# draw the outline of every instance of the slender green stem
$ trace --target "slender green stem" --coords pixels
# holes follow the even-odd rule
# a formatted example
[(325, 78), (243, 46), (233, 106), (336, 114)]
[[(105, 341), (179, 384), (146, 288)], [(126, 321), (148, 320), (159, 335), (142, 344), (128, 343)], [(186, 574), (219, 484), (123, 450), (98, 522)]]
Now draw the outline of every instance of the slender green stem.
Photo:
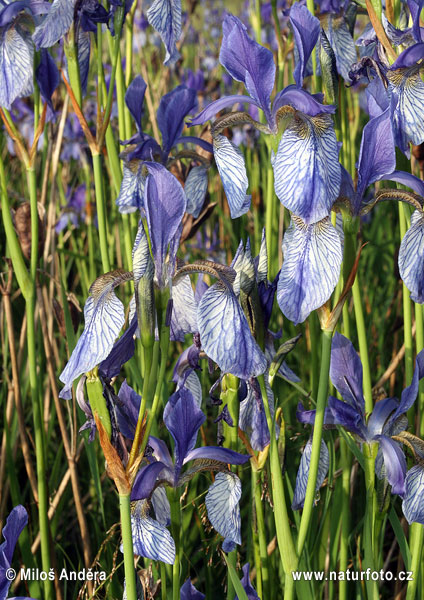
[[(363, 563), (365, 568), (374, 571), (376, 567), (375, 552), (377, 550), (375, 542), (375, 521), (376, 507), (375, 476), (375, 462), (378, 446), (375, 442), (370, 444), (364, 444), (363, 450), (366, 491), (366, 502), (364, 524), (363, 535), (364, 557)], [(369, 599), (378, 600), (379, 596), (377, 583), (371, 580), (367, 580), (366, 585)]]
[(411, 523), (410, 529), (411, 541), (410, 546), (412, 561), (411, 563), (412, 579), (408, 584), (406, 598), (406, 600), (414, 600), (415, 598), (420, 575), (422, 556), (424, 537), (424, 527), (421, 523)]
[(98, 227), (102, 265), (104, 273), (111, 271), (108, 252), (107, 231), (106, 210), (105, 205), (101, 156), (100, 154), (92, 154), (93, 162), (96, 198), (96, 203), (98, 222)]
[[(351, 463), (349, 451), (345, 440), (341, 437), (340, 442), (342, 477), (342, 504), (341, 527), (340, 547), (339, 558), (339, 571), (346, 572), (348, 563), (348, 543), (350, 524), (350, 477)], [(339, 600), (346, 600), (348, 596), (348, 582), (342, 579), (339, 583)]]
[(171, 522), (171, 528), (172, 534), (175, 544), (175, 559), (172, 571), (173, 578), (172, 593), (172, 600), (180, 600), (180, 575), (181, 567), (180, 563), (181, 559), (181, 506), (178, 490), (173, 488), (174, 489), (169, 490), (168, 497), (170, 502)]
[(120, 494), (119, 499), (122, 539), (124, 559), (124, 565), (127, 600), (137, 600), (136, 584), (134, 562), (134, 556), (132, 535), (131, 522), (131, 507), (130, 494)]
[(372, 412), (373, 408), (372, 391), (371, 376), (370, 369), (368, 348), (365, 324), (364, 316), (362, 306), (360, 286), (357, 273), (352, 289), (352, 293), (354, 302), (354, 308), (356, 325), (358, 338), (360, 355), (363, 368), (363, 384), (365, 404), (365, 410), (368, 415)]
[(277, 540), (282, 565), (286, 576), (285, 587), (285, 599), (288, 600), (293, 597), (294, 590), (292, 573), (296, 568), (298, 561), (292, 537), (286, 502), (282, 475), (282, 471), (275, 432), (275, 421), (271, 415), (269, 404), (267, 388), (263, 374), (258, 379), (260, 385), (267, 423), (270, 433), (270, 464), (272, 493), (274, 506), (279, 508), (274, 511), (274, 516)]
[[(408, 386), (412, 378), (414, 366), (413, 355), (412, 323), (412, 308), (409, 289), (402, 283), (403, 295), (403, 308), (404, 330), (405, 358), (405, 378)], [(400, 235), (401, 240), (403, 239), (408, 227), (408, 217), (405, 208), (407, 209), (402, 202), (399, 202), (399, 213)]]
[[(264, 515), (264, 509), (261, 494), (261, 478), (260, 473), (252, 467), (252, 484), (254, 492), (257, 531), (259, 543), (260, 561), (260, 567), (258, 575), (258, 593), (260, 597), (266, 598), (270, 598), (270, 587), (268, 561), (266, 537), (266, 531)], [(262, 592), (259, 591), (259, 577), (261, 581)]]
[(332, 332), (328, 331), (322, 331), (322, 349), (320, 373), (313, 437), (309, 473), (304, 505), (299, 530), (297, 546), (297, 552), (300, 559), (302, 553), (308, 532), (311, 518), (315, 495), (320, 453), (321, 449), (322, 432), (324, 419), (324, 413), (327, 400), (332, 338)]
[[(312, 89), (313, 93), (317, 92), (320, 89), (319, 84), (319, 80), (317, 74), (317, 47), (314, 47), (311, 57), (312, 59), (313, 74), (312, 79)], [(307, 8), (313, 16), (315, 13), (314, 4), (314, 0), (307, 0)]]
[(37, 195), (37, 183), (35, 169), (31, 167), (27, 169), (28, 186), (30, 199), (31, 221), (31, 247), (30, 270), (31, 277), (34, 283), (36, 281), (38, 258), (38, 240), (39, 236), (38, 229), (38, 218)]

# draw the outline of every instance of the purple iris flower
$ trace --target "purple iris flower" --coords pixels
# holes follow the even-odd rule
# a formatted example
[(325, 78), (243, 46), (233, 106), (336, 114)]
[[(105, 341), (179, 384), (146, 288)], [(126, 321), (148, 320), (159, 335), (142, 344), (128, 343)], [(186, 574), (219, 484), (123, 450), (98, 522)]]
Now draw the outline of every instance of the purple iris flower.
[(147, 19), (149, 23), (159, 34), (165, 46), (166, 54), (164, 64), (167, 66), (172, 66), (180, 58), (180, 54), (177, 49), (176, 44), (181, 35), (182, 23), (181, 0), (154, 0), (147, 11)]
[[(153, 451), (150, 464), (142, 468), (136, 476), (131, 494), (131, 500), (135, 502), (132, 517), (133, 540), (135, 553), (150, 558), (173, 564), (175, 557), (175, 549), (173, 541), (165, 525), (170, 521), (169, 505), (163, 492), (163, 486), (176, 488), (184, 484), (200, 471), (212, 469), (218, 471), (214, 482), (210, 487), (205, 499), (209, 519), (214, 528), (224, 537), (223, 549), (228, 552), (241, 542), (241, 522), (238, 502), (241, 496), (241, 482), (235, 474), (228, 470), (227, 464), (243, 465), (250, 457), (221, 447), (203, 447), (195, 448), (198, 432), (206, 418), (190, 392), (185, 389), (181, 389), (172, 395), (164, 409), (163, 420), (175, 443), (174, 462), (164, 441), (153, 437), (149, 437), (149, 445)], [(151, 498), (155, 510), (156, 520), (148, 516), (148, 505)], [(182, 470), (185, 465), (199, 459), (203, 462), (194, 463), (188, 470)], [(157, 493), (162, 493), (160, 500)]]
[[(28, 521), (28, 517), (27, 512), (21, 504), (13, 508), (9, 515), (5, 526), (2, 531), (3, 536), (5, 541), (0, 546), (0, 600), (6, 600), (11, 582), (6, 575), (7, 570), (11, 568), (13, 554), (18, 538)], [(10, 598), (10, 600), (34, 600), (27, 597), (20, 597), (18, 598)]]
[(67, 194), (67, 205), (63, 208), (62, 213), (55, 226), (56, 233), (59, 233), (65, 229), (70, 224), (77, 228), (81, 220), (85, 221), (86, 192), (86, 188), (85, 184), (82, 184), (74, 190), (69, 190)]
[[(137, 76), (131, 83), (126, 92), (125, 101), (130, 112), (136, 124), (137, 132), (131, 139), (121, 142), (126, 145), (131, 144), (130, 149), (124, 153), (124, 172), (120, 192), (116, 202), (120, 211), (124, 213), (132, 212), (143, 208), (144, 188), (146, 176), (143, 166), (145, 161), (155, 160), (163, 165), (167, 165), (171, 151), (175, 146), (188, 143), (194, 143), (212, 152), (212, 148), (209, 143), (196, 137), (188, 136), (181, 136), (184, 125), (184, 118), (197, 106), (197, 96), (195, 90), (184, 85), (179, 86), (167, 94), (161, 99), (157, 113), (158, 126), (162, 136), (162, 147), (149, 135), (143, 132), (141, 123), (144, 111), (143, 102), (146, 88), (146, 84), (141, 76)], [(197, 218), (202, 207), (207, 189), (207, 169), (203, 161), (201, 165), (191, 169), (186, 182), (186, 194), (188, 202), (188, 211)]]
[[(342, 397), (343, 401), (331, 396), (328, 401), (328, 408), (325, 409), (324, 424), (328, 426), (342, 426), (356, 437), (360, 443), (379, 443), (379, 448), (375, 464), (376, 476), (381, 479), (385, 478), (392, 487), (392, 493), (405, 497), (406, 490), (405, 484), (406, 466), (405, 456), (397, 443), (391, 437), (406, 429), (407, 423), (405, 414), (412, 406), (418, 393), (419, 381), (424, 375), (424, 350), (417, 355), (415, 370), (411, 384), (402, 391), (400, 402), (397, 398), (387, 398), (377, 402), (371, 415), (366, 420), (362, 383), (362, 365), (359, 357), (350, 341), (340, 334), (336, 333), (333, 339), (331, 354), (330, 377), (333, 384)], [(292, 507), (296, 510), (303, 506), (309, 470), (312, 441), (309, 440), (302, 457), (297, 477)], [(317, 486), (318, 490), (327, 474), (329, 460), (326, 445), (322, 441)], [(297, 413), (297, 417), (300, 422), (313, 425), (315, 420), (315, 410), (306, 410), (299, 402)]]

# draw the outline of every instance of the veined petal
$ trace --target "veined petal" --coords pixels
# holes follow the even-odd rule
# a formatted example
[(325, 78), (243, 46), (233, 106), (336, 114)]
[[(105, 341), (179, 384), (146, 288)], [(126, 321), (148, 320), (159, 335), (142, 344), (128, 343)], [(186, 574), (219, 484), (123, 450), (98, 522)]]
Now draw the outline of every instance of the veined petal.
[(401, 146), (408, 147), (407, 143), (411, 140), (413, 144), (418, 145), (424, 141), (424, 84), (421, 79), (418, 68), (387, 70), (387, 77), (389, 81), (389, 91), (393, 96), (395, 106), (392, 109), (392, 115), (394, 126), (398, 131), (398, 138), (402, 138)]
[(184, 388), (179, 388), (170, 398), (164, 409), (163, 418), (165, 425), (175, 441), (175, 463), (177, 467), (181, 467), (188, 454), (195, 446), (199, 429), (206, 419), (205, 415), (197, 405), (190, 391)]
[(377, 401), (368, 420), (367, 427), (371, 438), (374, 437), (382, 433), (390, 415), (399, 407), (399, 401), (395, 398), (387, 398)]
[(156, 274), (160, 286), (164, 284), (163, 279), (163, 272), (166, 254), (168, 247), (178, 230), (186, 208), (186, 198), (182, 187), (178, 180), (160, 164), (151, 162), (144, 162), (149, 172), (145, 186), (144, 201)]
[(293, 73), (293, 76), (298, 86), (302, 87), (307, 64), (313, 49), (317, 43), (320, 30), (320, 24), (318, 19), (312, 15), (306, 6), (302, 6), (298, 3), (294, 3), (291, 8), (289, 16), (294, 35), (299, 56), (299, 60)]
[(262, 232), (261, 244), (260, 248), (260, 252), (257, 259), (257, 279), (258, 283), (267, 281), (268, 267), (268, 258), (266, 242), (265, 227)]
[(144, 228), (143, 222), (140, 221), (138, 230), (132, 251), (133, 275), (136, 283), (146, 274), (151, 258), (148, 241)]
[(186, 212), (192, 215), (196, 220), (199, 215), (205, 200), (205, 198), (208, 186), (208, 181), (207, 168), (203, 166), (196, 166), (191, 169), (185, 182), (184, 190), (187, 198), (187, 203)]
[(224, 373), (231, 373), (239, 378), (246, 379), (263, 374), (267, 367), (267, 362), (263, 353), (252, 336), (247, 320), (232, 290), (231, 290), (219, 282), (210, 287), (203, 295), (198, 306), (198, 325), (202, 347), (209, 358), (216, 362)]
[(365, 406), (363, 394), (362, 375), (362, 363), (350, 340), (337, 332), (335, 332), (332, 342), (330, 370), (330, 377), (333, 384), (344, 400), (350, 404), (360, 415), (364, 416), (364, 410)]
[(241, 497), (241, 483), (238, 477), (234, 474), (230, 472), (218, 472), (214, 482), (210, 487), (205, 499), (206, 506), (209, 520), (216, 531), (227, 540), (241, 545), (241, 522), (239, 504), (238, 504)]
[(123, 174), (119, 195), (116, 201), (119, 212), (124, 213), (131, 213), (143, 207), (144, 193), (146, 178), (142, 173), (143, 162), (135, 158), (133, 161), (124, 161)]
[(125, 322), (124, 307), (122, 303), (115, 295), (114, 288), (121, 283), (132, 278), (132, 274), (121, 270), (117, 270), (101, 276), (90, 287), (89, 296), (85, 304), (84, 311), (85, 325), (84, 330), (65, 368), (59, 378), (66, 386), (61, 392), (60, 397), (67, 399), (71, 397), (71, 387), (73, 382), (78, 376), (91, 370), (109, 355), (116, 339)]
[(205, 595), (198, 591), (193, 585), (190, 579), (187, 579), (183, 585), (180, 590), (180, 600), (203, 600), (205, 597)]
[(34, 47), (30, 35), (18, 26), (13, 25), (0, 31), (0, 106), (10, 110), (12, 104), (16, 98), (27, 96), (31, 94), (33, 90), (33, 67)]
[(424, 524), (424, 469), (421, 464), (417, 464), (406, 473), (405, 482), (405, 493), (402, 504), (402, 510), (409, 524), (413, 522)]
[(264, 111), (268, 121), (270, 121), (270, 96), (274, 86), (275, 74), (275, 66), (272, 52), (259, 44), (248, 36), (246, 28), (238, 18), (228, 14), (223, 23), (223, 38), (219, 58), (221, 63), (234, 79), (244, 83), (251, 97), (255, 99)]
[[(405, 493), (406, 460), (402, 450), (399, 447), (397, 443), (385, 435), (375, 436), (374, 440), (379, 442), (384, 458), (384, 467), (385, 475), (389, 483), (392, 487), (392, 492), (403, 497)], [(380, 478), (380, 473), (376, 471), (376, 475)]]
[(99, 364), (99, 372), (101, 376), (111, 379), (119, 374), (122, 367), (134, 354), (135, 346), (134, 335), (135, 337), (138, 327), (137, 316), (130, 314), (129, 318), (130, 324), (122, 335), (115, 343), (108, 357)]
[(250, 209), (251, 196), (246, 194), (249, 184), (243, 155), (239, 148), (226, 137), (222, 135), (216, 135), (213, 140), (214, 156), (219, 173), (221, 177), (224, 189), (230, 209), (232, 219), (236, 218), (246, 213)]
[(179, 39), (181, 35), (181, 0), (155, 0), (147, 11), (147, 18), (149, 23), (159, 34), (166, 48), (166, 54), (164, 64), (167, 66), (171, 66), (179, 59), (180, 55), (176, 47), (176, 43)]
[(332, 15), (328, 15), (324, 28), (328, 38), (329, 42), (333, 49), (336, 58), (337, 68), (340, 74), (346, 82), (350, 82), (349, 73), (353, 64), (357, 62), (357, 55), (354, 41), (350, 33), (344, 17), (337, 17)]
[[(342, 401), (332, 396), (330, 396), (328, 400), (328, 409), (332, 416), (332, 423), (336, 425), (340, 425), (353, 433), (354, 433), (364, 440), (369, 441), (370, 436), (364, 421), (362, 414), (357, 411), (357, 409), (347, 402)], [(325, 420), (326, 423), (331, 422), (326, 415)]]
[(157, 112), (157, 122), (162, 135), (162, 144), (164, 152), (168, 154), (183, 130), (185, 117), (194, 110), (197, 104), (197, 95), (195, 90), (188, 88), (184, 85), (180, 85), (162, 97)]
[(171, 521), (170, 504), (165, 491), (164, 487), (158, 486), (153, 492), (151, 497), (151, 501), (153, 508), (155, 512), (156, 520), (161, 524), (165, 526), (169, 526)]
[(132, 508), (131, 521), (134, 554), (155, 560), (159, 560), (168, 564), (173, 564), (175, 560), (175, 543), (170, 533), (162, 524), (148, 516), (148, 503), (145, 499), (135, 503)]
[[(392, 126), (392, 119), (390, 106), (379, 115), (371, 119), (365, 126), (363, 130), (358, 165), (358, 175), (357, 196), (358, 200), (362, 199), (368, 186), (394, 170), (396, 166), (395, 144)], [(356, 211), (359, 212), (360, 206), (356, 205)]]
[(37, 26), (33, 35), (33, 40), (37, 49), (42, 48), (48, 48), (57, 43), (60, 39), (69, 29), (73, 20), (76, 0), (53, 0), (50, 9), (41, 24)]
[[(303, 507), (306, 493), (312, 450), (312, 438), (309, 438), (302, 455), (296, 479), (296, 483), (292, 505), (292, 510), (298, 510)], [(324, 440), (321, 440), (321, 444), (318, 471), (315, 491), (318, 491), (322, 484), (328, 472), (329, 466), (329, 452)]]
[(399, 251), (398, 262), (400, 275), (405, 285), (411, 293), (411, 299), (415, 302), (422, 304), (424, 303), (424, 214), (415, 209), (411, 219), (411, 226), (402, 239)]
[(229, 95), (212, 102), (195, 117), (187, 122), (188, 126), (193, 126), (203, 124), (213, 117), (223, 109), (238, 103), (247, 103), (260, 107), (254, 99), (244, 95)]
[(172, 285), (172, 298), (173, 302), (170, 329), (171, 327), (171, 340), (178, 341), (184, 341), (186, 333), (197, 333), (197, 302), (195, 301), (194, 294), (189, 275), (178, 278), (178, 282)]
[(284, 235), (285, 245), (284, 262), (280, 273), (277, 290), (277, 301), (284, 315), (296, 324), (304, 321), (311, 312), (324, 304), (330, 297), (338, 281), (342, 257), (342, 251), (340, 237), (328, 218), (311, 225), (305, 225), (301, 220), (293, 216), (291, 225)]
[(91, 42), (90, 32), (83, 31), (81, 27), (78, 32), (78, 59), (80, 75), (80, 79), (82, 94), (85, 95), (87, 90), (88, 79), (90, 58)]
[(341, 172), (338, 156), (339, 151), (331, 117), (325, 113), (313, 118), (297, 113), (281, 138), (273, 164), (275, 192), (282, 204), (297, 216), (301, 217), (306, 224), (314, 223), (326, 217), (329, 213), (334, 202), (338, 196), (341, 182)]

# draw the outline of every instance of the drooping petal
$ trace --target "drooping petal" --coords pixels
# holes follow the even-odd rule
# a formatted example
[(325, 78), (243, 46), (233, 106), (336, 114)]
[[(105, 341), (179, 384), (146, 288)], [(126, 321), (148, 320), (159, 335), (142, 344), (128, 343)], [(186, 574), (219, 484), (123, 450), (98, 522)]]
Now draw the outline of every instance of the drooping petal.
[(208, 181), (207, 168), (203, 166), (196, 166), (191, 169), (185, 182), (184, 190), (187, 198), (187, 204), (186, 211), (196, 219), (199, 215), (205, 200), (205, 198), (208, 186)]
[(408, 142), (418, 145), (424, 141), (424, 84), (417, 69), (391, 69), (387, 71), (387, 77), (389, 81), (389, 91), (392, 95), (392, 115), (395, 131), (397, 131), (397, 142), (401, 150), (405, 152), (408, 151)]
[(181, 35), (181, 0), (155, 0), (147, 11), (147, 18), (149, 23), (159, 34), (166, 48), (166, 54), (164, 62), (165, 66), (171, 66), (179, 59), (180, 55), (176, 47), (176, 43), (179, 39)]
[(339, 151), (331, 117), (325, 114), (314, 117), (308, 117), (297, 113), (281, 138), (276, 155), (273, 162), (275, 192), (282, 204), (307, 224), (314, 223), (326, 217), (329, 213), (334, 202), (338, 196), (341, 182), (341, 172), (338, 156)]
[(195, 299), (189, 275), (186, 275), (179, 278), (172, 286), (172, 296), (173, 302), (171, 320), (171, 340), (178, 341), (184, 341), (186, 333), (193, 333), (197, 332), (197, 303)]
[(267, 366), (266, 358), (251, 334), (247, 320), (233, 292), (228, 288), (220, 283), (215, 283), (203, 294), (198, 307), (198, 325), (202, 347), (209, 358), (216, 362), (224, 373), (231, 373), (239, 378), (246, 379), (263, 374)]
[(203, 600), (205, 597), (205, 595), (198, 591), (193, 585), (190, 578), (188, 578), (180, 589), (180, 600)]
[(367, 186), (382, 178), (383, 175), (391, 173), (396, 168), (395, 144), (392, 125), (392, 119), (390, 106), (385, 111), (371, 119), (365, 126), (363, 130), (358, 165), (358, 174), (357, 197), (359, 201), (355, 209), (358, 214), (360, 207), (359, 203), (365, 193)]
[(74, 15), (74, 11), (76, 0), (53, 0), (50, 9), (40, 25), (37, 26), (33, 35), (33, 40), (37, 49), (42, 48), (48, 48), (57, 43), (60, 39), (69, 29), (72, 23)]
[(59, 378), (65, 385), (59, 396), (68, 400), (71, 396), (71, 387), (74, 380), (82, 374), (91, 370), (108, 356), (121, 329), (125, 323), (124, 307), (122, 303), (115, 295), (114, 288), (121, 283), (132, 278), (132, 274), (121, 270), (117, 270), (101, 276), (90, 287), (89, 296), (85, 304), (84, 310), (85, 326), (82, 334), (65, 368)]
[(328, 218), (311, 225), (305, 225), (299, 218), (292, 216), (292, 224), (286, 232), (284, 238), (284, 262), (280, 273), (277, 290), (277, 301), (284, 315), (296, 324), (304, 321), (312, 311), (323, 305), (330, 297), (338, 281), (342, 257), (342, 251), (340, 237)]
[(416, 399), (418, 392), (419, 382), (424, 376), (424, 352), (423, 350), (417, 355), (416, 359), (415, 368), (411, 384), (402, 391), (401, 400), (395, 412), (390, 417), (387, 427), (389, 428), (396, 422), (399, 417), (407, 412), (412, 406)]
[(207, 417), (197, 405), (190, 391), (184, 388), (181, 388), (171, 396), (164, 409), (163, 418), (165, 425), (175, 441), (175, 463), (177, 467), (181, 467), (188, 453), (195, 447), (198, 431)]
[(337, 69), (340, 74), (346, 82), (350, 81), (349, 76), (349, 72), (352, 66), (357, 60), (355, 44), (349, 30), (346, 22), (343, 16), (340, 17), (332, 15), (328, 15), (323, 24), (327, 37), (336, 57)]
[(123, 174), (119, 195), (116, 201), (119, 212), (124, 213), (131, 213), (144, 207), (144, 196), (146, 177), (142, 174), (143, 162), (135, 158), (133, 161), (124, 161)]
[(162, 524), (148, 516), (148, 502), (144, 500), (136, 502), (132, 510), (131, 521), (134, 554), (155, 560), (159, 560), (168, 564), (173, 564), (175, 560), (175, 543), (170, 533)]
[(335, 113), (336, 109), (335, 105), (323, 105), (320, 101), (305, 90), (297, 87), (297, 86), (293, 84), (288, 86), (278, 93), (274, 99), (272, 112), (274, 121), (277, 112), (282, 106), (289, 105), (301, 112), (312, 117), (324, 113), (330, 114)]
[[(385, 435), (375, 436), (374, 440), (379, 442), (384, 458), (384, 474), (389, 483), (392, 487), (392, 493), (397, 494), (403, 497), (405, 493), (406, 460), (402, 450), (399, 447), (397, 443)], [(376, 475), (381, 478), (381, 473), (376, 470)]]
[[(296, 413), (296, 417), (298, 421), (305, 424), (314, 425), (315, 421), (316, 414), (316, 410), (306, 410), (301, 402), (299, 402), (297, 408)], [(330, 409), (327, 406), (324, 413), (324, 425), (333, 425), (338, 424), (336, 419), (333, 415)]]
[(164, 152), (168, 154), (183, 130), (185, 117), (194, 110), (197, 104), (197, 95), (195, 90), (188, 88), (184, 85), (180, 85), (167, 94), (163, 96), (160, 102), (157, 113), (157, 122), (162, 135), (162, 144)]
[(137, 75), (132, 81), (128, 87), (125, 96), (125, 102), (137, 126), (138, 131), (141, 132), (142, 128), (141, 122), (144, 111), (144, 98), (147, 85), (141, 75)]
[(182, 218), (186, 209), (186, 198), (182, 186), (174, 176), (162, 165), (151, 162), (144, 162), (149, 172), (145, 186), (144, 201), (155, 267), (156, 276), (160, 286), (164, 284), (164, 276), (163, 272), (166, 254), (168, 247), (180, 226)]
[[(312, 450), (312, 438), (309, 438), (302, 455), (296, 479), (295, 489), (292, 504), (292, 510), (298, 510), (303, 507), (306, 493)], [(321, 444), (318, 471), (315, 491), (318, 491), (322, 484), (327, 474), (329, 467), (329, 452), (324, 440), (321, 440)]]
[(223, 37), (219, 59), (221, 63), (235, 80), (243, 82), (251, 97), (257, 101), (263, 110), (268, 121), (271, 119), (270, 108), (270, 96), (274, 86), (275, 74), (275, 66), (272, 52), (259, 44), (248, 36), (246, 28), (237, 17), (229, 14), (225, 18), (223, 25)]
[(357, 410), (358, 413), (363, 416), (365, 404), (363, 395), (362, 374), (362, 363), (350, 340), (337, 332), (335, 332), (332, 342), (330, 370), (330, 377), (333, 384), (344, 400)]
[(170, 504), (164, 487), (158, 486), (154, 491), (151, 497), (151, 502), (153, 506), (155, 512), (156, 520), (160, 523), (165, 526), (169, 526), (171, 521), (170, 508)]
[(396, 398), (385, 398), (375, 403), (373, 410), (368, 420), (367, 426), (371, 438), (382, 433), (385, 426), (390, 415), (398, 408), (399, 402)]
[(238, 477), (234, 474), (230, 472), (218, 472), (214, 482), (210, 487), (205, 499), (206, 506), (209, 520), (216, 531), (230, 542), (237, 544), (241, 544), (241, 522), (239, 504), (238, 504), (241, 497), (241, 483)]
[(413, 21), (413, 25), (412, 29), (414, 36), (416, 42), (422, 42), (422, 37), (420, 23), (420, 15), (424, 4), (423, 0), (407, 0), (408, 7)]
[(402, 510), (409, 524), (413, 522), (424, 524), (424, 469), (421, 464), (417, 464), (406, 473), (405, 482), (405, 493), (402, 504)]
[(250, 209), (251, 196), (246, 194), (249, 184), (243, 155), (239, 148), (226, 137), (222, 135), (216, 135), (213, 140), (214, 156), (230, 209), (232, 219), (236, 218), (246, 213)]
[(110, 353), (105, 360), (102, 361), (99, 366), (99, 372), (102, 377), (105, 377), (110, 379), (117, 376), (120, 372), (122, 367), (127, 361), (131, 359), (134, 354), (135, 348), (135, 342), (134, 338), (138, 327), (137, 317), (135, 314), (130, 320), (130, 324), (122, 335), (115, 343)]
[(417, 210), (415, 210), (411, 218), (411, 225), (402, 240), (399, 251), (398, 262), (400, 275), (405, 285), (411, 293), (411, 299), (415, 302), (422, 304), (424, 303), (424, 215)]
[(320, 24), (318, 19), (312, 15), (306, 6), (303, 6), (298, 3), (294, 3), (291, 8), (289, 17), (291, 25), (293, 29), (294, 36), (299, 57), (299, 60), (293, 73), (293, 76), (298, 86), (302, 87), (308, 61), (313, 49), (317, 43), (320, 30)]
[(33, 91), (33, 68), (34, 46), (30, 36), (27, 32), (17, 26), (13, 25), (0, 31), (0, 106), (10, 110), (11, 106), (15, 99), (30, 95)]
[(83, 31), (81, 27), (78, 32), (78, 58), (80, 77), (81, 88), (83, 96), (86, 94), (88, 81), (89, 67), (90, 61), (91, 39), (90, 32)]

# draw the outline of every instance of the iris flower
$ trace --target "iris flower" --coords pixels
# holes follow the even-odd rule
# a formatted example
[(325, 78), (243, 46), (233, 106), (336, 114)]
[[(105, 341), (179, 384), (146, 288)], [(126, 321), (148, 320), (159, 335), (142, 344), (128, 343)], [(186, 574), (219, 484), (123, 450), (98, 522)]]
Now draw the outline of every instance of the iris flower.
[[(134, 550), (136, 554), (172, 564), (175, 557), (175, 547), (171, 536), (165, 526), (170, 520), (169, 506), (162, 487), (179, 488), (200, 471), (218, 471), (214, 481), (210, 487), (205, 499), (208, 517), (212, 525), (224, 538), (223, 549), (228, 552), (241, 542), (241, 523), (238, 503), (241, 495), (241, 483), (237, 476), (228, 469), (227, 464), (241, 465), (249, 460), (249, 456), (220, 447), (203, 447), (195, 448), (198, 432), (206, 418), (189, 390), (179, 389), (169, 400), (164, 410), (163, 420), (175, 443), (174, 461), (163, 441), (151, 436), (148, 443), (153, 452), (150, 464), (142, 468), (136, 476), (131, 494), (131, 500), (135, 502), (132, 512), (132, 527)], [(156, 520), (148, 516), (149, 504), (151, 498), (155, 510)], [(190, 469), (182, 469), (190, 462)]]
[[(379, 447), (375, 465), (376, 476), (381, 479), (386, 478), (394, 493), (404, 497), (406, 492), (405, 482), (406, 468), (405, 456), (399, 444), (391, 438), (407, 428), (405, 413), (412, 407), (418, 392), (419, 381), (424, 375), (424, 350), (418, 354), (411, 384), (402, 391), (400, 402), (397, 398), (386, 398), (377, 402), (372, 413), (366, 419), (362, 383), (362, 363), (351, 342), (341, 334), (335, 333), (332, 344), (330, 372), (331, 381), (344, 400), (330, 396), (324, 417), (324, 424), (328, 426), (341, 426), (353, 434), (360, 443), (378, 443)], [(303, 506), (309, 470), (311, 450), (311, 440), (309, 440), (302, 457), (297, 477), (292, 507), (296, 510)], [(322, 441), (320, 457), (320, 464), (317, 482), (317, 490), (321, 486), (328, 469), (328, 450)], [(315, 420), (315, 410), (306, 410), (299, 402), (297, 413), (297, 417), (300, 422), (313, 425)]]

